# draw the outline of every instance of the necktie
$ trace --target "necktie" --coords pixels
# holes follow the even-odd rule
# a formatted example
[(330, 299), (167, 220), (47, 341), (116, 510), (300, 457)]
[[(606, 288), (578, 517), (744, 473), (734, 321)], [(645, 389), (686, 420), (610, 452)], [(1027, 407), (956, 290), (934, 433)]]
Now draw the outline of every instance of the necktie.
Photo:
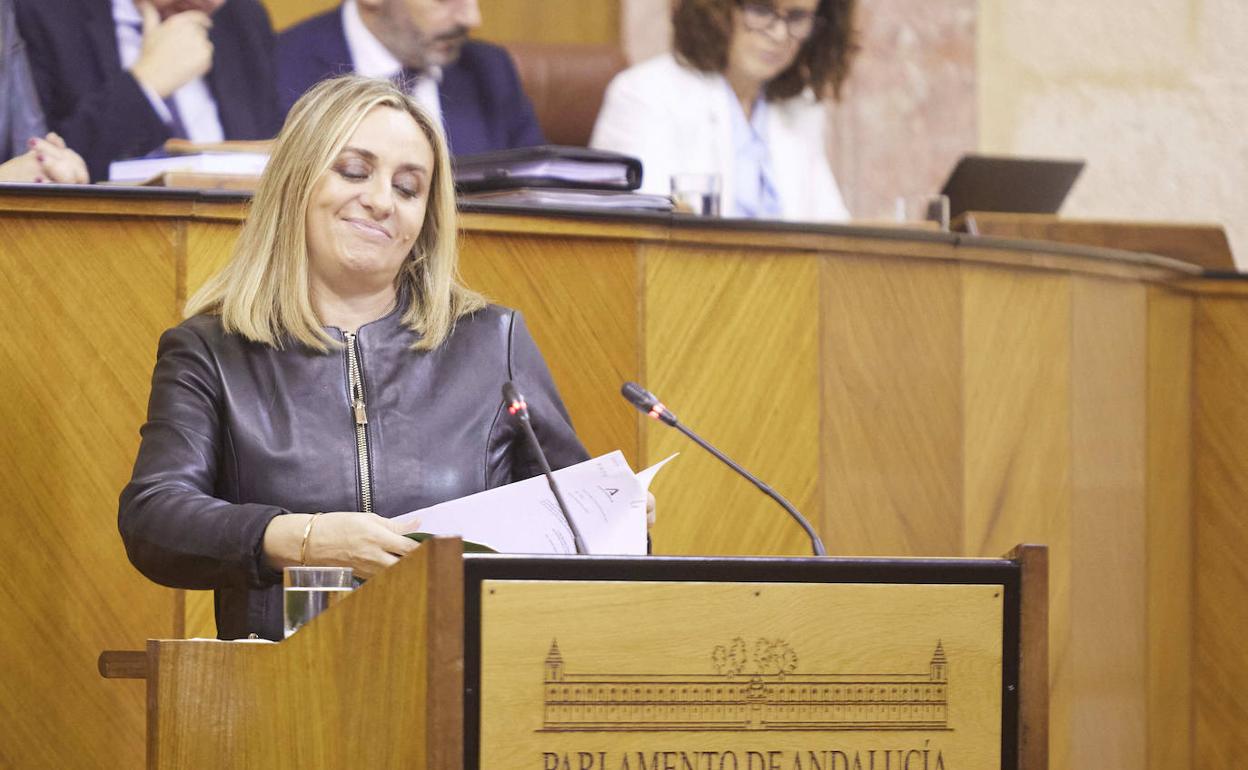
[[(161, 99), (168, 111), (170, 118), (164, 123), (174, 138), (190, 139), (189, 135), (173, 94)], [(121, 20), (120, 28), (128, 31), (141, 50), (143, 28), (141, 20)]]
[(174, 97), (171, 93), (169, 97), (162, 99), (169, 111), (170, 119), (166, 124), (174, 138), (189, 139), (189, 134), (183, 121)]
[(397, 88), (409, 95), (414, 95), (418, 81), (426, 76), (424, 71), (408, 67), (403, 67), (400, 71), (393, 76), (392, 80)]

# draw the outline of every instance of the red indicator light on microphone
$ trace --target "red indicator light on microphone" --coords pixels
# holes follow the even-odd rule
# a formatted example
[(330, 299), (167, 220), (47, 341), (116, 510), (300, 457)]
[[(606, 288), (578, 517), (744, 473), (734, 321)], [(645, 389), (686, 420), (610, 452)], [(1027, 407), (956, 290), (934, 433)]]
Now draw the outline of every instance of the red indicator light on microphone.
[(509, 403), (508, 410), (511, 415), (515, 415), (520, 412), (527, 410), (527, 405), (525, 401), (521, 400), (517, 400)]

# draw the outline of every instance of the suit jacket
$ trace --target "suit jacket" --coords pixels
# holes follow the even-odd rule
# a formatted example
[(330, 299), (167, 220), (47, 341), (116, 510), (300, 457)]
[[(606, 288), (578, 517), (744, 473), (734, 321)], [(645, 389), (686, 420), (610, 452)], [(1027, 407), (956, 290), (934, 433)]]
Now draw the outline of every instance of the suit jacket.
[[(733, 216), (734, 164), (731, 108), (735, 106), (722, 75), (697, 71), (682, 65), (669, 53), (636, 65), (616, 76), (608, 86), (591, 141), (591, 146), (640, 157), (644, 168), (641, 192), (669, 194), (671, 174), (685, 172), (718, 173), (721, 178), (722, 211)], [(846, 221), (849, 216), (826, 156), (826, 111), (811, 93), (768, 104), (767, 143), (783, 219), (803, 221)]]
[[(544, 138), (510, 55), (500, 47), (470, 40), (463, 48), (459, 60), (443, 68), (442, 79), (438, 89), (444, 126), (452, 154), (459, 155), (544, 144)], [(282, 111), (286, 112), (303, 93), (320, 80), (354, 71), (341, 16), (341, 9), (337, 8), (291, 27), (278, 36), (277, 47), (278, 93)]]
[(27, 151), (26, 143), (29, 138), (44, 135), (46, 130), (26, 55), (24, 43), (17, 31), (12, 3), (8, 0), (0, 0), (0, 163)]
[[(19, 29), (27, 44), (35, 81), (49, 127), (57, 132), (85, 159), (92, 179), (106, 179), (110, 161), (146, 154), (162, 145), (171, 135), (136, 80), (121, 67), (110, 0), (15, 0)], [(275, 135), (281, 124), (274, 85), (273, 34), (266, 10), (255, 0), (228, 0), (212, 17), (213, 68), (207, 77), (226, 139), (266, 139)]]
[[(515, 420), (507, 419), (499, 393), (502, 382), (513, 379), (531, 407), (532, 424), (552, 467), (561, 468), (587, 459), (539, 352), (517, 312), (491, 305), (459, 320), (449, 337), (434, 351), (412, 351), (414, 333), (401, 324), (404, 301), (396, 310), (356, 331), (357, 358), (367, 412), (364, 446), (369, 462), (360, 463), (345, 348), (320, 354), (293, 343), (279, 350), (224, 333), (219, 316), (197, 315), (161, 336), (147, 416), (132, 478), (120, 497), (119, 526), (131, 562), (152, 580), (178, 588), (215, 589), (218, 635), (236, 639), (252, 633), (274, 640), (283, 636), (281, 573), (268, 567), (262, 555), (263, 534), (272, 518), (290, 512), (362, 510), (361, 471), (368, 470), (373, 513), (389, 517), (536, 475), (541, 467), (528, 450)], [(326, 330), (341, 341), (340, 331)]]

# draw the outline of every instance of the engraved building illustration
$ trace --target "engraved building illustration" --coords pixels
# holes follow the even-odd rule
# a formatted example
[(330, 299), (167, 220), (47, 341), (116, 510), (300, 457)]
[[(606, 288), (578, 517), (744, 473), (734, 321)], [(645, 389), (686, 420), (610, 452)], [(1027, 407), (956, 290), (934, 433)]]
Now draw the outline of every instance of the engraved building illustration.
[(752, 656), (747, 656), (745, 641), (739, 638), (715, 648), (710, 658), (717, 673), (664, 675), (644, 674), (570, 673), (556, 639), (545, 660), (545, 731), (745, 730), (948, 730), (948, 661), (942, 644), (938, 641), (925, 673), (797, 674), (797, 654), (782, 640), (757, 639)]

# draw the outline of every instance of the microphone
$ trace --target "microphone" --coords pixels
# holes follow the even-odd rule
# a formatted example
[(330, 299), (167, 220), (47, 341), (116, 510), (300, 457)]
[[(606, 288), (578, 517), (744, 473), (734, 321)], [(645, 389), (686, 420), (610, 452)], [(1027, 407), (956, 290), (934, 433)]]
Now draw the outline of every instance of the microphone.
[(749, 481), (781, 506), (804, 530), (811, 541), (813, 551), (816, 556), (826, 556), (826, 551), (821, 540), (806, 518), (779, 494), (688, 428), (679, 422), (675, 415), (653, 394), (634, 382), (625, 382), (621, 388), (621, 394), (640, 411), (665, 424), (675, 428)]
[(518, 420), (528, 444), (536, 456), (562, 515), (573, 536), (575, 549), (578, 554), (588, 554), (588, 549), (581, 534), (570, 513), (552, 473), (550, 466), (533, 429), (531, 422), (527, 404), (511, 381), (505, 381), (502, 387), (503, 400), (508, 412)]

